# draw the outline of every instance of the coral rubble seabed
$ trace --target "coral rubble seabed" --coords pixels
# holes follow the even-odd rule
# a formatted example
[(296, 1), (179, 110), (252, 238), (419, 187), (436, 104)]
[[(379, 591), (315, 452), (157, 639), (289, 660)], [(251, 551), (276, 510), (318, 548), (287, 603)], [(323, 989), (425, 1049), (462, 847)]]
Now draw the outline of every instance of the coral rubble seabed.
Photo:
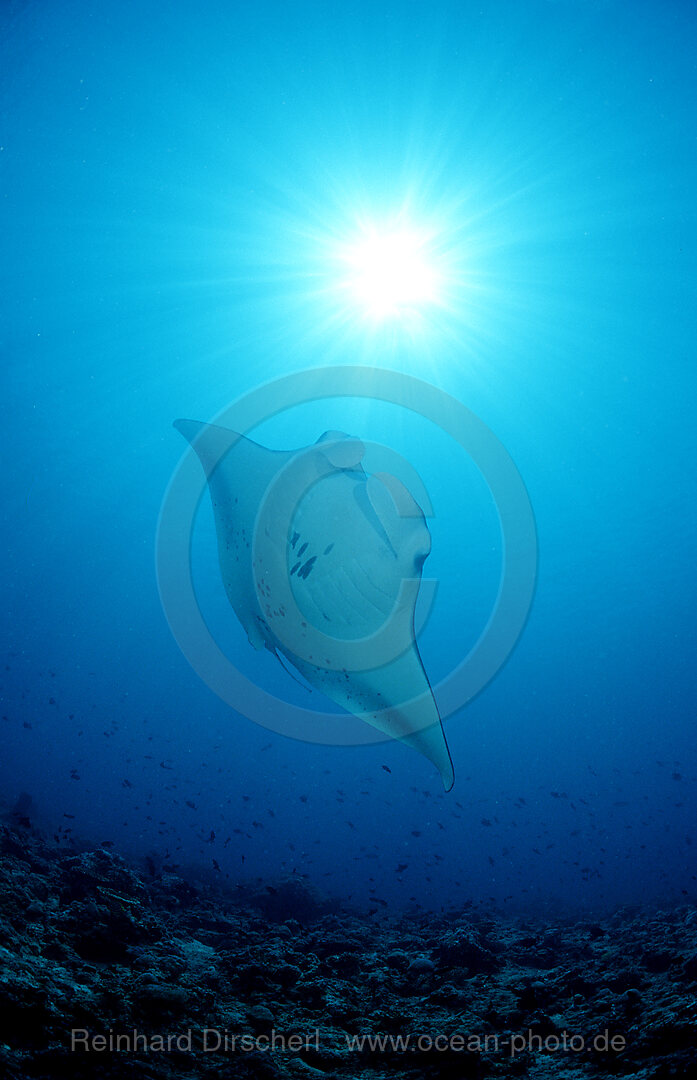
[(100, 1077), (292, 1078), (473, 1077), (625, 1077), (658, 1079), (691, 1075), (697, 1043), (697, 909), (692, 905), (652, 912), (624, 909), (596, 921), (563, 919), (554, 924), (467, 908), (446, 914), (348, 912), (326, 902), (299, 876), (228, 891), (187, 881), (172, 872), (138, 870), (107, 849), (65, 853), (32, 829), (0, 825), (0, 1075), (11, 1080)]

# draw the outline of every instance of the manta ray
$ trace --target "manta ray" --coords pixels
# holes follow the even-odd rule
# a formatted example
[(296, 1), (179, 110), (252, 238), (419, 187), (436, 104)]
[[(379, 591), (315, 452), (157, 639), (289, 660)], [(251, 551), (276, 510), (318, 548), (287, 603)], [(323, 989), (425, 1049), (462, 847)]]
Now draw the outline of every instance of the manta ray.
[(191, 444), (205, 471), (214, 512), (220, 570), (228, 599), (253, 648), (266, 648), (295, 669), (309, 685), (352, 714), (424, 755), (439, 770), (446, 791), (454, 784), (453, 768), (436, 703), (418, 651), (414, 627), (414, 612), (424, 563), (432, 542), (422, 510), (401, 480), (386, 472), (366, 473), (362, 464), (366, 448), (360, 440), (336, 431), (325, 432), (315, 444), (298, 450), (274, 451), (226, 428), (190, 420), (177, 420), (174, 425)]

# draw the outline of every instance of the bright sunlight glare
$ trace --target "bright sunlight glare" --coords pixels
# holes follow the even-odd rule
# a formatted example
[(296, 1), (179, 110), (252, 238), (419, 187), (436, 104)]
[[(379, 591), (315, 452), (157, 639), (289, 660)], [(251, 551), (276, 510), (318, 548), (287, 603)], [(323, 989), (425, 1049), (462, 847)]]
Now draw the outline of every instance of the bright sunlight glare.
[(355, 304), (373, 319), (380, 320), (398, 317), (417, 311), (439, 300), (440, 279), (429, 253), (427, 236), (405, 228), (393, 231), (368, 230), (353, 244), (346, 247), (341, 260), (348, 270), (344, 286)]

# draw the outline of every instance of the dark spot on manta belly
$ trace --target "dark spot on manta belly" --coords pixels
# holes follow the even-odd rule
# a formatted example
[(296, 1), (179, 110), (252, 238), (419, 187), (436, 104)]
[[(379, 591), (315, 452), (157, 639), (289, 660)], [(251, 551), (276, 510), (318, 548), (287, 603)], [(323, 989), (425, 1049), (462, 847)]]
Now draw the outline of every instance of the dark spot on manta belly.
[(323, 553), (325, 555), (329, 554), (332, 550), (334, 546), (334, 543), (330, 543), (325, 549)]
[(291, 576), (296, 573), (296, 572), (301, 565), (301, 561), (298, 561), (293, 567), (290, 572)]
[(291, 541), (291, 545), (294, 549), (300, 535), (298, 532), (294, 532)]
[(309, 575), (312, 570), (314, 564), (316, 560), (316, 556), (313, 556), (305, 562), (301, 568), (298, 573), (298, 577), (301, 578), (306, 579)]
[(302, 556), (308, 546), (307, 542), (302, 545), (298, 551), (298, 556)]

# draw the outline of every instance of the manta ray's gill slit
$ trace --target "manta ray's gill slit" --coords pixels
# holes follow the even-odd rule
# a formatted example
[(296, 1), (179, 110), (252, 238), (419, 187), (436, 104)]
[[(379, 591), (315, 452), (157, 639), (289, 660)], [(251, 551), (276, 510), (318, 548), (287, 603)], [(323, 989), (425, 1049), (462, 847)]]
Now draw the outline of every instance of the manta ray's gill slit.
[[(336, 580), (332, 577), (324, 577), (320, 579), (308, 582), (305, 594), (325, 621), (332, 622), (340, 628), (351, 628), (351, 620), (345, 609), (344, 597), (341, 593)], [(328, 607), (332, 607), (335, 617), (333, 621), (327, 612)]]
[[(326, 588), (313, 588), (311, 581), (303, 591), (303, 611), (310, 619), (312, 627), (317, 628), (319, 621), (318, 616), (328, 623), (332, 621), (326, 612), (325, 607), (327, 600), (328, 591), (326, 582), (322, 583)], [(342, 620), (340, 614), (337, 625), (341, 626)]]
[[(343, 569), (351, 584), (360, 595), (378, 611), (384, 614), (391, 610), (392, 598), (388, 592), (377, 585), (358, 562), (353, 557)], [(391, 606), (386, 607), (378, 601), (387, 600)]]
[(345, 626), (357, 629), (359, 625), (366, 630), (365, 612), (356, 603), (355, 591), (347, 590), (346, 583), (353, 584), (342, 566), (338, 567), (330, 581), (331, 590), (326, 584), (322, 593), (324, 602), (335, 601), (337, 609), (346, 612), (346, 608), (351, 610), (344, 615), (343, 622)]

